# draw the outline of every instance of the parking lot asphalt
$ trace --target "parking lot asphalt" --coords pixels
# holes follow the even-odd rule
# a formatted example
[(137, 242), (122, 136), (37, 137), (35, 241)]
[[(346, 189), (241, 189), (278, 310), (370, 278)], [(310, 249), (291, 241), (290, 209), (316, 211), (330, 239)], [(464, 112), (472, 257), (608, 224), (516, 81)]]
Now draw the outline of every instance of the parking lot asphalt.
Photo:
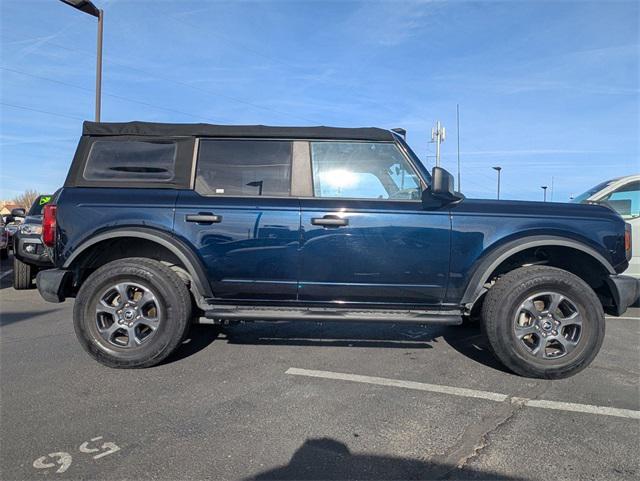
[[(0, 309), (1, 479), (507, 479), (512, 480), (637, 479), (640, 474), (640, 309), (630, 309), (624, 318), (608, 319), (604, 348), (589, 369), (569, 379), (553, 381), (525, 379), (505, 371), (489, 354), (476, 327), (310, 323), (242, 324), (224, 327), (195, 326), (179, 351), (163, 364), (146, 370), (116, 370), (103, 367), (87, 356), (76, 341), (71, 320), (73, 299), (61, 304), (46, 304), (35, 291), (14, 291), (10, 274), (0, 279)], [(1, 261), (0, 276), (10, 271), (10, 261)]]

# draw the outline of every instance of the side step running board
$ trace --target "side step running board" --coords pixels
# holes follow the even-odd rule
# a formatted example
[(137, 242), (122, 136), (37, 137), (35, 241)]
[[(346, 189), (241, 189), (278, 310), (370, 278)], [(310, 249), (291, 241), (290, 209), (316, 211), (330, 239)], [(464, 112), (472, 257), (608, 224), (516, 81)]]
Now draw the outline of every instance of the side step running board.
[(380, 322), (397, 323), (401, 322), (414, 323), (430, 323), (452, 325), (462, 324), (462, 318), (459, 311), (444, 311), (398, 310), (352, 310), (341, 308), (267, 308), (245, 306), (212, 306), (211, 309), (205, 311), (205, 319), (201, 319), (200, 323), (207, 323), (207, 320), (273, 321), (290, 321), (294, 320), (331, 322), (335, 321), (354, 322)]

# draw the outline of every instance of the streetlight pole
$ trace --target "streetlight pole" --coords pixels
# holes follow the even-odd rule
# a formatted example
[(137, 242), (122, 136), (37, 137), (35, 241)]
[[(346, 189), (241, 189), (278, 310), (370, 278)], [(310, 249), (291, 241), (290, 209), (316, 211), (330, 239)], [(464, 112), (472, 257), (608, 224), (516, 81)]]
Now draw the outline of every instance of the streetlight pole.
[(543, 202), (546, 202), (547, 200), (547, 190), (548, 186), (545, 185), (540, 187), (543, 189)]
[(497, 171), (497, 200), (501, 199), (500, 198), (500, 191), (501, 177), (501, 173), (502, 167), (498, 166), (494, 166), (493, 169)]
[(458, 182), (457, 186), (457, 190), (461, 193), (461, 175), (460, 152), (460, 123), (459, 108), (459, 104), (456, 104), (456, 113), (457, 135), (457, 178)]
[(104, 14), (102, 9), (98, 9), (98, 20), (97, 43), (96, 75), (95, 119), (96, 122), (100, 122), (101, 112), (101, 95), (102, 73), (102, 61), (103, 39), (103, 20)]
[(99, 9), (89, 0), (59, 0), (64, 3), (71, 6), (76, 9), (98, 18), (97, 39), (96, 79), (95, 104), (95, 121), (99, 123), (101, 114), (101, 94), (102, 72), (102, 57), (103, 35), (103, 19), (104, 15), (103, 10)]

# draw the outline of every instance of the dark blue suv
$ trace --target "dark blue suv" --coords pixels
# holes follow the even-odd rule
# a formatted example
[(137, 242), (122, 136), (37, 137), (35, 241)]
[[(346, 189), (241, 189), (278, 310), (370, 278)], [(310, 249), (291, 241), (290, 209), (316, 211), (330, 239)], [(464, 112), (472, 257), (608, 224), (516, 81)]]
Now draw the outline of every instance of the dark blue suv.
[(466, 199), (453, 189), (452, 175), (437, 167), (430, 174), (398, 133), (376, 128), (281, 127), (87, 122), (65, 184), (45, 210), (42, 241), (48, 246), (56, 268), (38, 273), (37, 284), (43, 298), (56, 303), (75, 296), (74, 325), (81, 344), (96, 360), (116, 368), (147, 367), (162, 361), (179, 345), (192, 321), (211, 323), (232, 320), (312, 320), (460, 324), (465, 316), (480, 317), (492, 351), (511, 370), (530, 377), (563, 378), (585, 368), (595, 357), (605, 336), (604, 312), (620, 316), (639, 296), (638, 280), (623, 275), (631, 254), (631, 230), (616, 212), (603, 206)]

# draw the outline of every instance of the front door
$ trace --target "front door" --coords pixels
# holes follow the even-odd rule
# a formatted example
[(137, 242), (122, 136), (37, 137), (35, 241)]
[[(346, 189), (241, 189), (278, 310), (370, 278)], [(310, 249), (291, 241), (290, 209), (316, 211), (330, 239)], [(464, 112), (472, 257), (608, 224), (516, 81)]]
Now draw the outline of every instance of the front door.
[(376, 142), (311, 142), (310, 147), (314, 199), (300, 199), (302, 235), (299, 300), (340, 305), (354, 303), (376, 306), (407, 305), (438, 306), (444, 298), (449, 269), (450, 243), (450, 221), (448, 209), (429, 211), (423, 209), (421, 198), (422, 186), (414, 168), (394, 143)]
[(195, 191), (182, 191), (177, 200), (174, 229), (177, 235), (193, 246), (205, 266), (215, 298), (228, 301), (239, 300), (264, 300), (279, 301), (296, 300), (300, 217), (299, 202), (291, 195), (292, 142), (277, 140), (228, 140), (200, 139), (199, 144), (195, 183)]

